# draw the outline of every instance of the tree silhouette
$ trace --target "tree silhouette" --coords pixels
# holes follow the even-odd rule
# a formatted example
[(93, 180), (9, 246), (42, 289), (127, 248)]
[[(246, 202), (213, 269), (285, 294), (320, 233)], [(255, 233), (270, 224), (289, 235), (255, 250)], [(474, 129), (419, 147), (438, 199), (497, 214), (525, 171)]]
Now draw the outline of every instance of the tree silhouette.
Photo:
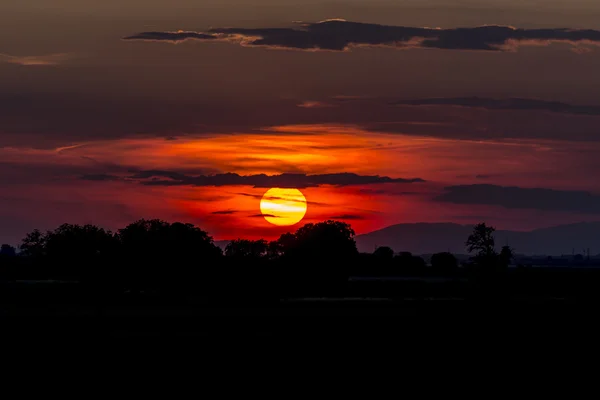
[(507, 266), (511, 263), (514, 258), (514, 251), (510, 246), (506, 245), (507, 246), (503, 246), (499, 255), (499, 259), (502, 264), (506, 266)]
[(489, 227), (484, 223), (480, 223), (474, 227), (473, 232), (467, 239), (466, 245), (469, 252), (476, 252), (473, 259), (474, 263), (469, 268), (478, 282), (482, 284), (483, 292), (487, 291), (489, 296), (496, 295), (503, 286), (506, 278), (506, 271), (510, 261), (513, 257), (512, 249), (506, 245), (503, 249), (503, 252), (499, 255), (495, 249), (495, 241), (494, 236), (495, 228)]
[(272, 258), (277, 258), (283, 256), (287, 253), (292, 252), (296, 245), (296, 238), (295, 234), (287, 232), (281, 235), (279, 239), (270, 243), (269, 244), (269, 253)]
[(114, 259), (118, 244), (115, 237), (111, 233), (93, 225), (81, 225), (64, 224), (53, 230), (45, 233), (35, 230), (26, 235), (21, 244), (21, 255), (30, 263), (46, 263), (45, 276), (60, 279), (68, 279), (83, 280), (90, 279), (97, 273), (99, 268), (109, 260)]
[(12, 257), (16, 256), (16, 250), (14, 247), (7, 244), (3, 244), (0, 248), (0, 256), (5, 257)]
[(116, 243), (115, 237), (109, 232), (101, 228), (91, 225), (79, 225), (63, 224), (53, 231), (49, 231), (45, 233), (35, 230), (27, 234), (23, 240), (20, 247), (22, 256), (35, 258), (40, 257), (44, 257), (52, 260), (56, 260), (60, 259), (62, 263), (79, 262), (88, 262), (92, 260), (107, 256), (114, 251)]
[(422, 273), (426, 267), (426, 263), (423, 258), (416, 256), (409, 252), (401, 252), (394, 257), (395, 270), (394, 273), (397, 274), (405, 274), (413, 275)]
[(373, 255), (379, 259), (382, 260), (392, 260), (394, 256), (394, 252), (392, 248), (385, 246), (381, 246), (383, 247), (379, 247), (374, 251)]
[(87, 262), (98, 259), (107, 257), (115, 250), (116, 240), (111, 233), (103, 229), (93, 225), (79, 225), (63, 224), (55, 230), (46, 233), (43, 241), (45, 256), (55, 260), (60, 259), (67, 262)]
[(311, 258), (315, 260), (324, 259), (343, 259), (356, 256), (358, 252), (354, 238), (355, 232), (348, 223), (329, 220), (315, 224), (307, 224), (297, 230), (295, 234), (285, 234), (280, 237), (279, 242), (284, 256), (302, 259)]
[(32, 258), (39, 258), (45, 255), (45, 245), (46, 237), (41, 231), (37, 230), (37, 229), (27, 234), (20, 245), (21, 255)]
[(431, 258), (431, 264), (433, 269), (439, 272), (451, 272), (455, 271), (458, 267), (458, 260), (453, 254), (446, 252), (434, 254)]
[(266, 240), (262, 239), (258, 240), (252, 240), (238, 239), (230, 242), (226, 247), (225, 252), (225, 256), (229, 257), (258, 259), (266, 256), (269, 249), (269, 245)]
[(140, 257), (147, 256), (153, 258), (184, 258), (188, 257), (197, 258), (213, 258), (221, 255), (220, 249), (215, 245), (211, 236), (206, 232), (196, 227), (192, 224), (176, 223), (171, 224), (158, 219), (150, 220), (141, 219), (118, 231), (118, 237), (126, 253), (135, 254)]
[(206, 232), (191, 224), (177, 223), (172, 224), (158, 219), (149, 220), (141, 219), (118, 231), (117, 237), (121, 246), (122, 255), (125, 267), (119, 269), (127, 285), (141, 284), (143, 286), (155, 288), (168, 286), (171, 290), (177, 285), (191, 285), (201, 273), (208, 273), (208, 270), (200, 271), (201, 266), (213, 266), (216, 259), (222, 256), (222, 250), (215, 245), (211, 236)]
[(474, 227), (473, 232), (468, 238), (466, 242), (467, 249), (469, 253), (476, 252), (476, 257), (480, 259), (486, 259), (496, 257), (495, 244), (495, 240), (493, 235), (495, 231), (495, 227), (489, 227), (484, 223), (480, 223)]

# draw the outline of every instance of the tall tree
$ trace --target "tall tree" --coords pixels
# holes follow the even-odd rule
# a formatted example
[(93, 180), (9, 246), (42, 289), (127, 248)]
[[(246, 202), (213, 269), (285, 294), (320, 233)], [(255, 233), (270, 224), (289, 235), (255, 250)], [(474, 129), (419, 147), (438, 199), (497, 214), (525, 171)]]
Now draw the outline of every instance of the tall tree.
[(507, 266), (511, 263), (514, 258), (514, 251), (510, 246), (506, 245), (507, 246), (503, 246), (499, 255), (499, 259), (503, 266)]
[(475, 252), (477, 258), (490, 258), (496, 256), (494, 235), (495, 229), (494, 227), (489, 227), (484, 223), (480, 223), (475, 226), (472, 233), (468, 238), (466, 242), (466, 246), (469, 253)]

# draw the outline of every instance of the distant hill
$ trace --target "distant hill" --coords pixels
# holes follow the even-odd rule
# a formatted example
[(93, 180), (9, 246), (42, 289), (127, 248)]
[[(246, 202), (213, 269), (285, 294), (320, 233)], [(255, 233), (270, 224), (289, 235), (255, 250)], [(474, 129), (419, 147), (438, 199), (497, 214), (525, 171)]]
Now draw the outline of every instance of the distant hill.
[[(466, 252), (464, 244), (472, 229), (473, 225), (462, 225), (450, 223), (418, 223), (414, 224), (402, 224), (390, 226), (386, 228), (356, 237), (358, 247), (361, 252), (372, 252), (376, 246), (388, 246), (397, 251), (407, 251), (417, 254), (427, 254), (445, 251), (461, 254)], [(600, 253), (600, 221), (590, 223), (579, 223), (534, 230), (529, 232), (509, 231), (497, 231), (495, 235), (497, 248), (508, 243), (518, 254), (533, 255), (552, 255), (571, 254), (573, 249), (578, 253), (584, 254), (584, 250), (589, 248), (592, 255)]]

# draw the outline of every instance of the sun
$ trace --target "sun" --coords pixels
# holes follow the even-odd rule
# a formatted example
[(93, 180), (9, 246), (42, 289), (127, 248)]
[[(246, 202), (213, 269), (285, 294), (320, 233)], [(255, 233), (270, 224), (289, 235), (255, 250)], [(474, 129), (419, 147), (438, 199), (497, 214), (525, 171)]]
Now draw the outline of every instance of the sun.
[(306, 199), (300, 190), (296, 189), (274, 188), (270, 188), (263, 196), (260, 203), (260, 209), (263, 216), (270, 223), (279, 226), (288, 226), (296, 224), (303, 219), (307, 211), (307, 204)]

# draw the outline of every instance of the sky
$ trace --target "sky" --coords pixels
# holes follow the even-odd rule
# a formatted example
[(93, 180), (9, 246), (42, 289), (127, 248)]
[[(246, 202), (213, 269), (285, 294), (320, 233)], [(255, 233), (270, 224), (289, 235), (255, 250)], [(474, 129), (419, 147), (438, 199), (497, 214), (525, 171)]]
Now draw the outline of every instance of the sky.
[[(0, 242), (15, 244), (31, 229), (52, 229), (62, 223), (90, 223), (114, 230), (142, 217), (196, 223), (220, 241), (239, 237), (272, 239), (305, 223), (337, 218), (349, 223), (361, 234), (399, 223), (420, 222), (490, 223), (501, 229), (525, 230), (583, 221), (600, 221), (600, 158), (600, 3), (594, 0), (478, 1), (422, 0), (256, 0), (3, 0), (0, 5)], [(271, 225), (260, 213), (260, 199), (270, 187), (298, 188), (307, 199), (306, 217), (295, 227)]]

